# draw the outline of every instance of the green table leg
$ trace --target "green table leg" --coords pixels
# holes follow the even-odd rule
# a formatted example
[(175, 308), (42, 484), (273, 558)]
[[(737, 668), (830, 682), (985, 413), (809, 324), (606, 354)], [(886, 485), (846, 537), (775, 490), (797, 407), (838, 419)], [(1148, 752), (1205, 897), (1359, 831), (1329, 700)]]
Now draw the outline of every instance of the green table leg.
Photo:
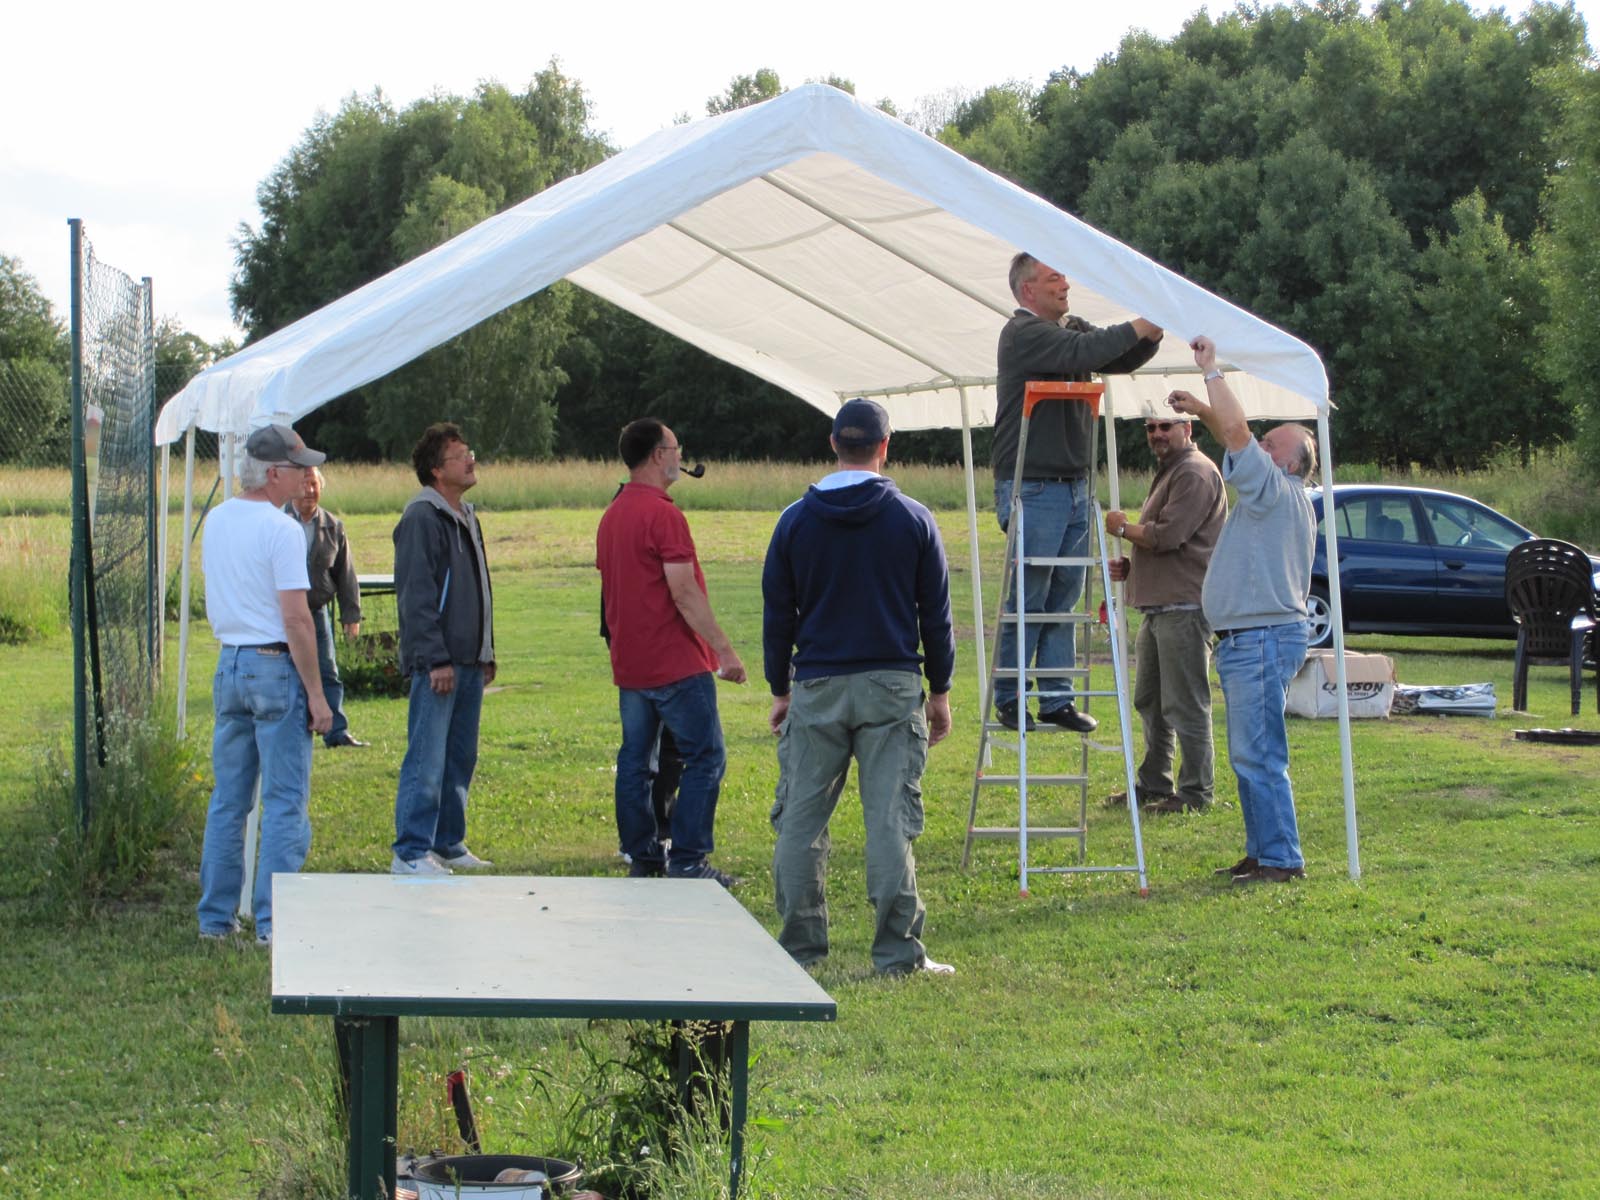
[(334, 1017), (334, 1025), (349, 1120), (348, 1195), (356, 1200), (381, 1200), (394, 1195), (396, 1175), (397, 1090), (398, 1074), (398, 1017)]
[(744, 1131), (747, 1109), (749, 1042), (749, 1021), (733, 1021), (729, 1044), (731, 1097), (731, 1151), (730, 1200), (737, 1200), (742, 1175), (744, 1146)]

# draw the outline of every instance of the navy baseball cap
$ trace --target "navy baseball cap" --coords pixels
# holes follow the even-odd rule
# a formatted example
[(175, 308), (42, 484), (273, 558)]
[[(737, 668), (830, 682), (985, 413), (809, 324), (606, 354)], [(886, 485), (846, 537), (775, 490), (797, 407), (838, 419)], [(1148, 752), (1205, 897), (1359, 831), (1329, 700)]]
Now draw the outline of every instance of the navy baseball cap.
[(876, 401), (864, 398), (856, 398), (845, 403), (838, 411), (833, 422), (832, 437), (840, 445), (861, 447), (878, 445), (890, 436), (891, 430), (888, 413), (884, 407)]

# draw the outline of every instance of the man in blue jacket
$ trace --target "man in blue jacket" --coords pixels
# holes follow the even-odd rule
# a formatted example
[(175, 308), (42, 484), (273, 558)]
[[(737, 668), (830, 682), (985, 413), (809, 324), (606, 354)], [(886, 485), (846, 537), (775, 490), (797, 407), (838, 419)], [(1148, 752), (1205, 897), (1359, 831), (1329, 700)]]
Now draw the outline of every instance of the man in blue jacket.
[(396, 803), (392, 874), (413, 876), (440, 875), (492, 865), (472, 854), (465, 843), (467, 798), (477, 759), (479, 721), (484, 690), (496, 677), (491, 588), (480, 526), (465, 492), (477, 484), (476, 459), (455, 425), (441, 422), (426, 429), (411, 455), (422, 489), (408, 503), (394, 531), (396, 591), (402, 668), (410, 678), (407, 750), (401, 766)]
[(857, 398), (840, 407), (831, 435), (839, 466), (782, 513), (771, 540), (763, 573), (765, 674), (773, 696), (769, 724), (779, 739), (779, 782), (771, 819), (777, 836), (773, 868), (777, 910), (783, 922), (779, 943), (803, 966), (824, 958), (829, 948), (825, 874), (830, 845), (828, 826), (855, 757), (866, 832), (867, 893), (877, 917), (871, 957), (882, 974), (953, 973), (954, 968), (929, 959), (920, 938), (926, 913), (917, 891), (912, 841), (923, 829), (921, 781), (928, 749), (951, 730), (949, 699), (955, 655), (945, 554), (932, 514), (883, 475), (890, 433), (887, 412), (874, 401)]

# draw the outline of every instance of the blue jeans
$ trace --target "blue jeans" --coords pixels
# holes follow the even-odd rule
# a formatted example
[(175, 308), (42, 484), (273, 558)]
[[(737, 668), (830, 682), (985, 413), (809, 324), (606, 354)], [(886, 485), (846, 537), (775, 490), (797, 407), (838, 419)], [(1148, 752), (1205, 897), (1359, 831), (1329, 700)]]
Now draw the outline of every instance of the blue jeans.
[[(1023, 553), (1030, 557), (1077, 557), (1086, 554), (1089, 538), (1089, 500), (1085, 480), (1069, 482), (1023, 480), (1021, 487), (1023, 511)], [(1062, 613), (1073, 610), (1083, 594), (1085, 567), (1027, 567), (1024, 580), (1024, 612)], [(1072, 668), (1075, 664), (1075, 633), (1071, 623), (1026, 624), (1024, 662), (1045, 669)], [(1073, 702), (1073, 690), (1069, 679), (1045, 676), (1037, 681), (1040, 711), (1054, 712)], [(1003, 621), (995, 666), (1015, 670), (1017, 663), (1015, 624)], [(996, 514), (1002, 529), (1006, 529), (1010, 519), (1012, 480), (1006, 479), (995, 483)], [(995, 703), (1007, 706), (1017, 700), (1017, 676), (995, 675)], [(1007, 613), (1016, 612), (1016, 583), (1014, 579), (1002, 609)]]
[(441, 696), (432, 690), (428, 672), (420, 670), (411, 676), (408, 716), (408, 744), (400, 771), (395, 810), (396, 838), (392, 852), (403, 861), (413, 862), (432, 850), (448, 856), (465, 842), (468, 794), (476, 764), (480, 718), (484, 688), (484, 674), (481, 666), (454, 664), (454, 689)]
[(312, 840), (308, 811), (311, 750), (306, 694), (288, 652), (223, 646), (213, 681), (214, 726), (212, 755), (215, 786), (209, 802), (200, 869), (199, 927), (202, 933), (223, 934), (236, 928), (235, 914), (239, 906), (243, 877), (244, 835), (258, 777), (261, 785), (261, 815), (252, 907), (257, 934), (271, 935), (271, 878), (278, 872), (296, 873), (303, 865)]
[(1216, 650), (1216, 661), (1225, 701), (1230, 763), (1236, 775), (1246, 835), (1245, 853), (1264, 865), (1283, 868), (1303, 868), (1290, 775), (1285, 707), (1287, 686), (1306, 658), (1309, 626), (1304, 620), (1281, 625), (1246, 629), (1223, 640)]
[[(701, 865), (712, 851), (715, 812), (725, 768), (725, 746), (718, 713), (715, 680), (711, 672), (702, 672), (659, 688), (618, 690), (622, 740), (617, 757), (615, 808), (620, 845), (634, 863), (666, 866), (668, 874), (686, 874)], [(652, 798), (652, 763), (662, 725), (669, 730), (683, 760), (683, 771), (670, 821), (670, 855), (665, 854), (657, 830)]]
[(342, 708), (344, 689), (337, 667), (331, 605), (326, 605), (312, 612), (318, 661), (324, 697), (332, 713), (332, 726), (324, 738), (325, 744), (332, 746), (348, 733), (348, 720)]

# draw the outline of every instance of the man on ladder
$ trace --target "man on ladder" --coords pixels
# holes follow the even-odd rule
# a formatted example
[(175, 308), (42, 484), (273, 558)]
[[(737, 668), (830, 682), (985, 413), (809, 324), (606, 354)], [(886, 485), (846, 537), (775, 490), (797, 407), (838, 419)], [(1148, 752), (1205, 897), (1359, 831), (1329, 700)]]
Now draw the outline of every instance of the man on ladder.
[[(1008, 528), (1026, 383), (1038, 380), (1085, 381), (1093, 374), (1128, 373), (1147, 362), (1158, 349), (1163, 330), (1142, 317), (1102, 329), (1068, 313), (1069, 284), (1061, 273), (1024, 252), (1012, 258), (1009, 285), (1020, 307), (1001, 332), (998, 349), (997, 412), (993, 450), (997, 518), (1002, 529)], [(1057, 403), (1036, 409), (1027, 443), (1020, 492), (1024, 509), (1023, 552), (1027, 557), (1082, 557), (1087, 552), (1091, 498), (1088, 494), (1095, 413), (1089, 405)], [(1027, 567), (1023, 582), (1024, 612), (1064, 613), (1073, 609), (1083, 592), (1085, 569), (1081, 566)], [(1075, 667), (1075, 629), (1069, 624), (1027, 625), (1024, 662), (1050, 672)], [(1070, 678), (1046, 673), (1038, 679), (1040, 721), (1084, 734), (1096, 729), (1096, 719), (1077, 710)], [(1018, 680), (1000, 673), (994, 683), (996, 719), (1009, 728), (1034, 729), (1034, 719), (1018, 696)], [(1003, 622), (996, 662), (1009, 665), (1017, 661), (1015, 622)], [(1016, 612), (1016, 584), (1014, 579), (1003, 608)]]

